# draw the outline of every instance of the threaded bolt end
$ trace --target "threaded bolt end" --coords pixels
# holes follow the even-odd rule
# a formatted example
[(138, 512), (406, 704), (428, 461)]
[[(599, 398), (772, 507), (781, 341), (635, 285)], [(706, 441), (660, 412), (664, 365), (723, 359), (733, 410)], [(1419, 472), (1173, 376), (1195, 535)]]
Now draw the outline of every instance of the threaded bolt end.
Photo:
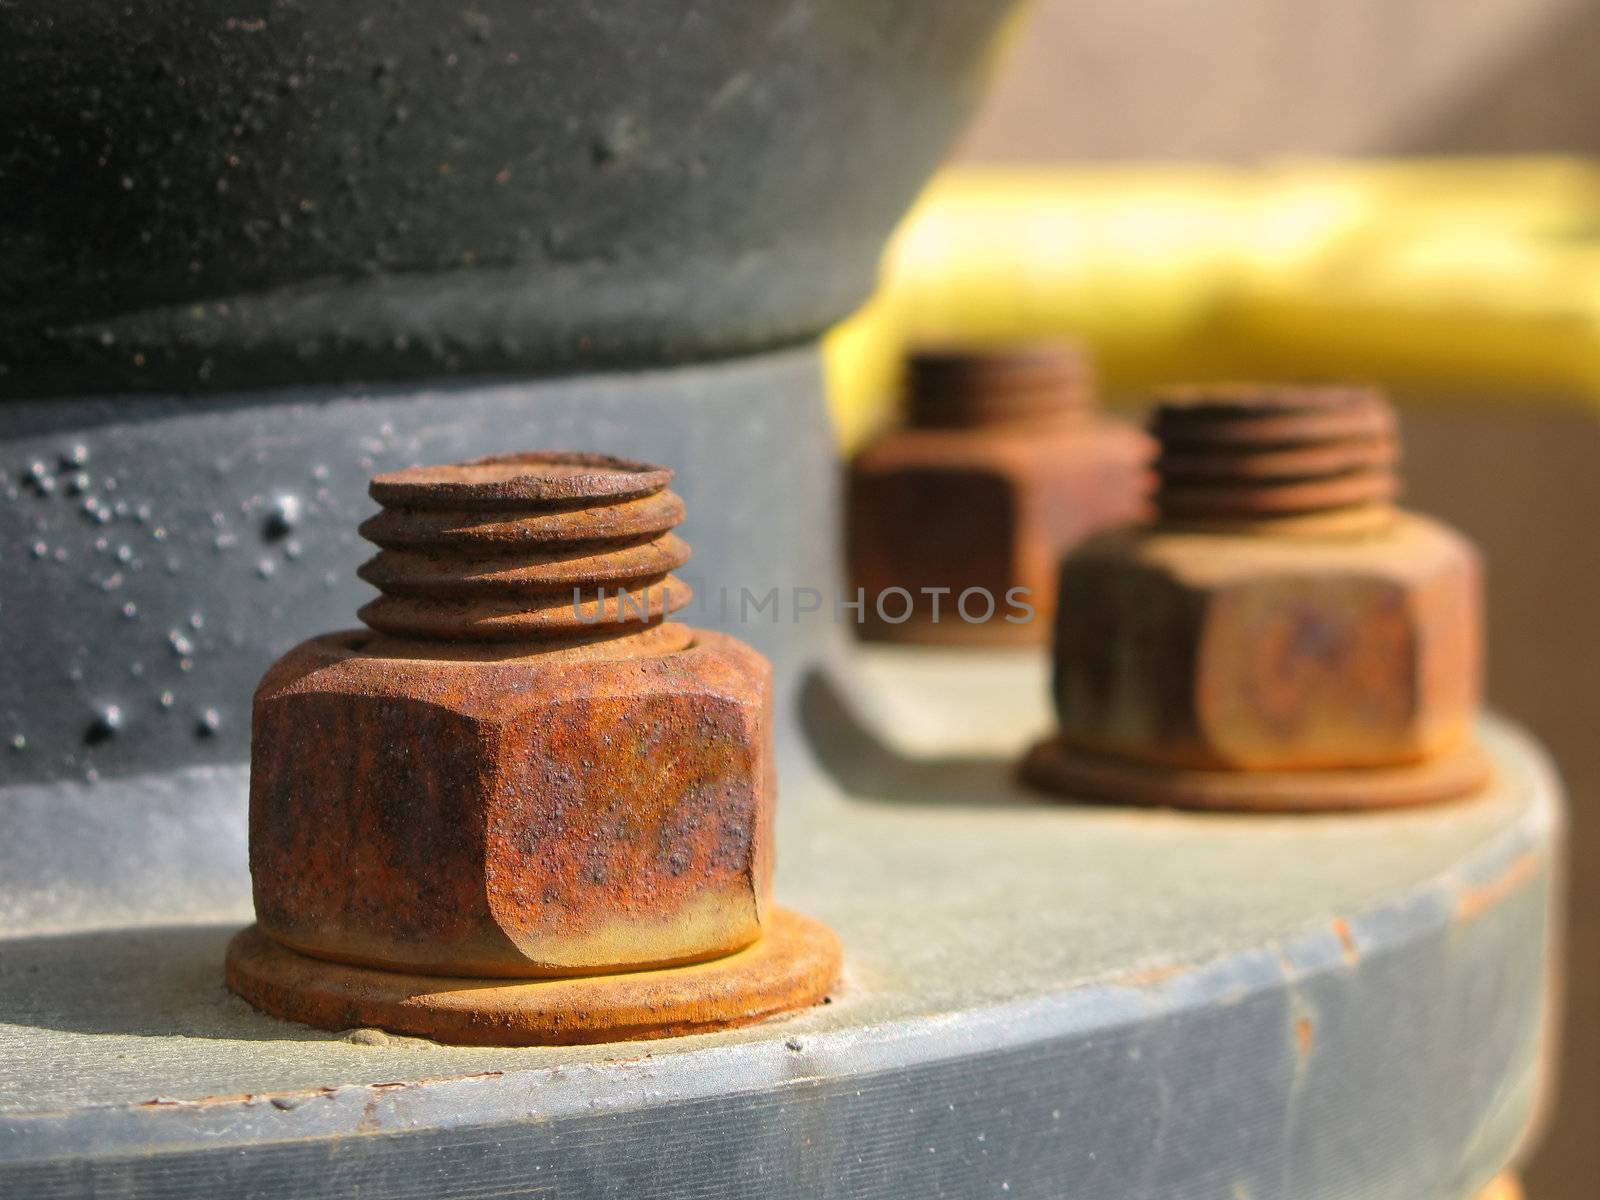
[(1170, 389), (1159, 393), (1149, 428), (1159, 443), (1157, 507), (1163, 519), (1251, 522), (1388, 506), (1398, 494), (1399, 437), (1394, 411), (1381, 390), (1361, 386), (1222, 384)]
[(375, 476), (368, 492), (384, 509), (363, 523), (359, 533), (381, 549), (357, 573), (383, 593), (360, 610), (360, 618), (374, 630), (402, 637), (459, 641), (542, 641), (642, 632), (690, 602), (691, 591), (669, 573), (689, 560), (689, 546), (670, 532), (685, 515), (681, 499), (666, 488), (673, 474), (669, 469), (598, 455), (538, 452), (416, 468)]
[(979, 350), (927, 348), (914, 353), (908, 362), (907, 399), (909, 424), (925, 428), (969, 428), (1081, 418), (1096, 401), (1096, 382), (1092, 362), (1086, 351), (1075, 344), (1062, 342)]

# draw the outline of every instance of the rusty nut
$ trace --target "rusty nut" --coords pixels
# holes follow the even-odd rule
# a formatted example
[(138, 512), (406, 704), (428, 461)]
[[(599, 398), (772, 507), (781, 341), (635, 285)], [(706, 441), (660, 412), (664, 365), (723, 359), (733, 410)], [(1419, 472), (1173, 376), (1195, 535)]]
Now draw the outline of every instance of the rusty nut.
[(759, 654), (730, 637), (664, 625), (643, 640), (681, 639), (681, 646), (620, 656), (607, 644), (503, 653), (387, 638), (367, 631), (316, 637), (290, 652), (264, 678), (255, 697), (250, 847), (256, 911), (261, 929), (292, 950), (344, 962), (441, 974), (517, 977), (610, 973), (710, 959), (757, 940), (771, 910), (774, 780), (769, 666)]
[[(866, 595), (869, 635), (888, 639), (945, 642), (967, 640), (1047, 641), (1055, 606), (1056, 571), (1062, 552), (1093, 532), (1135, 517), (1142, 507), (1149, 444), (1140, 431), (1111, 421), (1085, 419), (1085, 423), (1042, 428), (904, 429), (870, 446), (854, 460), (849, 483), (848, 542), (852, 580)], [(895, 589), (905, 589), (912, 601), (886, 598)], [(971, 588), (993, 599), (978, 597), (961, 602)], [(936, 619), (933, 599), (941, 601)]]
[(1466, 741), (1479, 697), (1481, 583), (1478, 554), (1467, 540), (1433, 520), (1398, 513), (1386, 528), (1357, 537), (1266, 537), (1156, 528), (1103, 535), (1080, 548), (1063, 564), (1054, 687), (1062, 743), (1147, 763), (1207, 769), (1289, 770), (1390, 765), (1425, 760)]
[(1063, 552), (1094, 531), (1136, 517), (1144, 507), (1151, 444), (1142, 432), (1098, 415), (1093, 364), (1084, 348), (1065, 341), (982, 349), (923, 347), (907, 363), (906, 424), (867, 446), (852, 462), (848, 493), (848, 550), (853, 582), (864, 594), (863, 634), (873, 639), (933, 643), (1037, 643), (1048, 639), (1054, 609), (1057, 562)]

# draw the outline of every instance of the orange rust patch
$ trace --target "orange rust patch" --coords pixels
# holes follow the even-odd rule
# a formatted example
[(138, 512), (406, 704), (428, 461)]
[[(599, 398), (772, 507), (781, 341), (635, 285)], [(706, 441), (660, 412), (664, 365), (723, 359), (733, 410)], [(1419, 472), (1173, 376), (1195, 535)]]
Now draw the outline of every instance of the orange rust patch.
[(1343, 955), (1347, 962), (1353, 964), (1359, 961), (1360, 953), (1357, 943), (1347, 922), (1342, 918), (1335, 918), (1331, 923), (1333, 931), (1340, 941)]
[(457, 1075), (423, 1077), (416, 1080), (344, 1085), (340, 1087), (324, 1086), (306, 1089), (205, 1096), (191, 1099), (159, 1096), (139, 1103), (134, 1107), (153, 1110), (175, 1110), (258, 1103), (263, 1102), (278, 1105), (302, 1103), (309, 1100), (330, 1097), (347, 1087), (376, 1091), (428, 1086), (434, 1084), (460, 1082), (473, 1079), (500, 1078), (504, 1073), (498, 1069)]
[(1471, 921), (1507, 899), (1539, 874), (1545, 861), (1538, 852), (1530, 850), (1520, 855), (1497, 876), (1488, 882), (1463, 888), (1456, 905), (1456, 918), (1461, 921)]
[(1139, 971), (1113, 976), (1107, 981), (1114, 986), (1139, 987), (1152, 985), (1189, 972), (1193, 968), (1180, 964), (1168, 964)]
[(279, 942), (304, 954), (383, 969), (468, 977), (557, 977), (654, 968), (727, 955), (759, 938), (770, 902), (775, 778), (772, 756), (770, 665), (753, 650), (724, 635), (696, 632), (691, 644), (662, 653), (594, 659), (572, 649), (465, 661), (400, 656), (385, 642), (353, 648), (341, 634), (311, 640), (278, 661), (257, 689), (252, 732), (250, 851), (257, 922)]
[(1306, 1058), (1312, 1049), (1314, 1038), (1314, 1029), (1312, 1021), (1306, 1017), (1302, 1017), (1297, 1021), (1296, 1032), (1299, 1054), (1302, 1059)]
[(249, 1103), (259, 1097), (249, 1092), (217, 1096), (208, 1096), (190, 1100), (178, 1098), (158, 1096), (146, 1101), (140, 1102), (136, 1107), (148, 1109), (167, 1109), (200, 1108), (245, 1103)]

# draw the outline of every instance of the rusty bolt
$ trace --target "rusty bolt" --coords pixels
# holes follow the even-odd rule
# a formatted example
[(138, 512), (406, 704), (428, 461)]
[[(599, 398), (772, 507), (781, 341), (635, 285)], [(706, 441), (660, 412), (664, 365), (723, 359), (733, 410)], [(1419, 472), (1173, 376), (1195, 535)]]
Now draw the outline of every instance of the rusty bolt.
[(663, 622), (691, 597), (670, 573), (689, 553), (671, 531), (684, 515), (667, 470), (600, 456), (533, 454), (406, 470), (374, 478), (370, 493), (383, 507), (361, 530), (380, 550), (360, 571), (382, 593), (360, 612), (367, 629), (314, 638), (291, 651), (265, 675), (254, 701), (250, 828), (251, 863), (258, 927), (280, 945), (321, 960), (429, 974), (510, 978), (607, 974), (710, 960), (753, 944), (772, 915), (774, 777), (770, 666), (737, 639)]
[(1024, 773), (1044, 785), (1121, 798), (1222, 807), (1346, 807), (1428, 801), (1474, 788), (1483, 778), (1482, 760), (1469, 748), (1480, 695), (1481, 589), (1479, 555), (1463, 537), (1435, 521), (1396, 509), (1398, 444), (1394, 413), (1380, 392), (1360, 387), (1226, 385), (1173, 390), (1160, 396), (1150, 425), (1160, 444), (1157, 522), (1100, 535), (1066, 557), (1061, 569), (1054, 684), (1059, 736), (1033, 752)]
[(876, 640), (982, 644), (1047, 641), (1052, 622), (1057, 565), (1063, 552), (1094, 531), (1132, 518), (1142, 512), (1150, 445), (1141, 431), (1095, 413), (1095, 381), (1087, 354), (1070, 344), (1046, 344), (985, 351), (924, 349), (908, 363), (907, 423), (864, 448), (851, 464), (848, 493), (848, 547), (851, 575), (867, 600), (863, 634)]

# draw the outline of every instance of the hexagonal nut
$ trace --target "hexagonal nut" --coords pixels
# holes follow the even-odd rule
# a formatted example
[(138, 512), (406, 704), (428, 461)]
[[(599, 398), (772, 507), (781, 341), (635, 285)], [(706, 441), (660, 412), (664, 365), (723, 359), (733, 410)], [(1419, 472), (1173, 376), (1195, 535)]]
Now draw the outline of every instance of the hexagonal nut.
[(527, 656), (388, 641), (362, 631), (316, 638), (289, 652), (265, 676), (255, 697), (250, 814), (251, 866), (259, 927), (289, 948), (340, 961), (450, 975), (518, 977), (605, 973), (704, 960), (737, 950), (758, 939), (771, 910), (774, 800), (770, 666), (758, 653), (733, 638), (694, 630), (684, 649), (635, 657), (606, 657), (604, 644)]
[[(885, 605), (891, 621), (873, 623), (873, 633), (934, 641), (957, 640), (981, 621), (960, 619), (955, 602), (967, 589), (981, 589), (994, 597), (995, 613), (986, 626), (1024, 640), (1045, 641), (1053, 620), (1057, 571), (1063, 552), (1093, 532), (1137, 517), (1143, 509), (1150, 444), (1143, 432), (1119, 422), (1087, 419), (1080, 424), (996, 429), (907, 429), (888, 435), (859, 454), (851, 467), (847, 510), (849, 556), (853, 585), (864, 589), (870, 615), (875, 597), (896, 587), (910, 591), (915, 601), (910, 620), (895, 623), (905, 601)], [(1036, 616), (1026, 627), (1005, 623), (1008, 591), (1023, 587)], [(946, 588), (936, 628), (928, 588)], [(986, 607), (974, 598), (966, 615), (975, 619)]]
[(1107, 535), (1085, 544), (1063, 564), (1056, 646), (1054, 692), (1063, 743), (1148, 763), (1214, 769), (1283, 770), (1397, 765), (1425, 760), (1465, 744), (1481, 697), (1481, 573), (1477, 552), (1464, 538), (1436, 522), (1404, 513), (1382, 531), (1358, 537), (1281, 537), (1149, 530)]

